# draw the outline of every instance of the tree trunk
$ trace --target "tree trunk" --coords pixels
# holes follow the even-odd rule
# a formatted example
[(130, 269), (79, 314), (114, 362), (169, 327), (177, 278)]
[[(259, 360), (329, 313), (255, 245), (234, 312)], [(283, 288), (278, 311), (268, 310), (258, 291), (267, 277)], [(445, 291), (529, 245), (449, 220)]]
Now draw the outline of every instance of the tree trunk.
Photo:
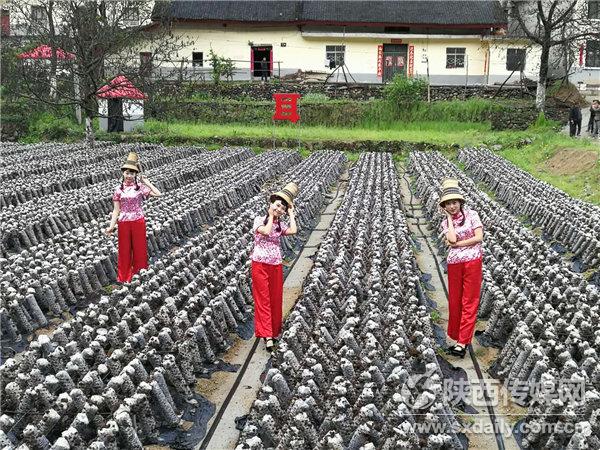
[(95, 143), (95, 136), (92, 125), (92, 119), (90, 116), (86, 115), (85, 122), (85, 140), (88, 145), (93, 148)]
[(545, 107), (546, 93), (546, 85), (548, 73), (548, 66), (550, 46), (543, 45), (541, 51), (540, 62), (540, 66), (537, 86), (536, 95), (536, 110), (543, 112)]
[(50, 91), (49, 96), (52, 101), (56, 100), (57, 94), (57, 67), (58, 69), (57, 57), (56, 34), (53, 19), (53, 10), (54, 2), (49, 0), (47, 7), (47, 15), (49, 30), (49, 40), (52, 50), (50, 61)]
[(51, 69), (50, 80), (50, 90), (49, 94), (50, 98), (52, 101), (56, 100), (57, 94), (57, 85), (56, 64), (53, 64)]

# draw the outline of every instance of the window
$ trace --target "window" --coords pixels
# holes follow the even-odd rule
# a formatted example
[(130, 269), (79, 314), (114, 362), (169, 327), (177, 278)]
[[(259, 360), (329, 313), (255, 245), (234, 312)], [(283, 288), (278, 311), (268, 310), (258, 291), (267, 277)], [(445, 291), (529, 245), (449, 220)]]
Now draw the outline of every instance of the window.
[(45, 10), (44, 7), (40, 6), (31, 6), (31, 16), (32, 24), (37, 25), (44, 25), (47, 21), (47, 15)]
[(329, 68), (333, 68), (344, 64), (345, 46), (343, 45), (335, 46), (337, 45), (326, 45), (326, 58), (329, 62)]
[(588, 18), (591, 19), (600, 19), (600, 0), (588, 0)]
[(9, 36), (10, 34), (10, 14), (8, 10), (2, 9), (1, 12), (0, 16), (1, 34), (3, 36)]
[(585, 67), (600, 67), (600, 41), (587, 41), (586, 46), (586, 50)]
[(192, 67), (203, 67), (203, 52), (192, 52)]
[(463, 68), (465, 65), (465, 60), (466, 48), (450, 48), (450, 47), (446, 49), (447, 58), (446, 61), (446, 68)]
[(523, 71), (525, 66), (525, 61), (526, 49), (511, 48), (507, 48), (506, 66), (506, 70), (511, 71)]
[(141, 76), (149, 76), (152, 70), (152, 53), (150, 52), (140, 52), (140, 67), (139, 71)]
[(134, 7), (128, 7), (124, 9), (123, 16), (123, 23), (127, 26), (135, 26), (139, 25), (139, 12), (138, 8)]

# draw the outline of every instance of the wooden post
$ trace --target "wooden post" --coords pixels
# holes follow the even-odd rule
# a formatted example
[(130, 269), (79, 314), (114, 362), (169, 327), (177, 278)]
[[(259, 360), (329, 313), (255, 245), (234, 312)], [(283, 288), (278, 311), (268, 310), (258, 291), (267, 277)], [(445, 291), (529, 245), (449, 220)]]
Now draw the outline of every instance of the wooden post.
[(464, 96), (464, 100), (466, 100), (467, 96), (468, 75), (468, 55), (465, 55), (465, 64), (466, 72), (465, 83)]
[(431, 88), (430, 81), (429, 64), (429, 60), (427, 55), (426, 59), (427, 67), (426, 65), (427, 71), (427, 79), (428, 83), (427, 90), (427, 99), (428, 103), (431, 103)]

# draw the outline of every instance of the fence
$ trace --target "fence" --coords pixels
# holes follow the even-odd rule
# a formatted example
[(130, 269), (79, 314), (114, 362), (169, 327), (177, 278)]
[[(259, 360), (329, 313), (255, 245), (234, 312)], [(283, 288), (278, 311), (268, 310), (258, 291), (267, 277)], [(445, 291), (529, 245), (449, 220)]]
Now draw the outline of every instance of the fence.
[[(163, 61), (150, 67), (140, 67), (140, 70), (144, 72), (150, 79), (158, 79), (178, 81), (208, 81), (212, 79), (213, 73), (213, 68), (210, 64), (210, 61), (196, 62), (188, 60), (173, 60), (171, 61)], [(234, 66), (230, 74), (225, 74), (222, 79), (245, 81), (256, 79), (260, 79), (260, 75), (256, 74), (262, 70), (256, 67), (253, 68), (253, 61), (247, 60), (231, 60)], [(273, 61), (272, 70), (270, 70), (269, 77), (280, 79), (288, 75), (302, 73), (301, 68), (288, 68), (282, 67), (282, 61)], [(324, 80), (327, 75), (327, 71), (320, 74)]]

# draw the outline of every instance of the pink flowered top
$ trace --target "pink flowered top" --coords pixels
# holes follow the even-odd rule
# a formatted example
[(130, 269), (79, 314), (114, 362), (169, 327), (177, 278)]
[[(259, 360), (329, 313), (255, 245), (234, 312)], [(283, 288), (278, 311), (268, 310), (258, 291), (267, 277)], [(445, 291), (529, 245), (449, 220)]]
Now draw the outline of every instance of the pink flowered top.
[[(463, 226), (459, 226), (463, 216), (459, 213), (453, 216), (454, 229), (457, 237), (457, 241), (465, 240), (474, 237), (476, 228), (484, 228), (477, 212), (464, 207), (465, 219)], [(476, 260), (482, 258), (483, 254), (481, 242), (473, 245), (465, 247), (449, 248), (447, 259), (447, 264), (454, 264)], [(448, 232), (447, 219), (444, 219), (441, 224), (442, 231), (444, 235)]]
[(142, 202), (149, 197), (151, 190), (146, 184), (139, 183), (139, 190), (136, 190), (135, 184), (124, 184), (123, 189), (122, 190), (120, 184), (116, 189), (113, 196), (113, 201), (120, 201), (120, 213), (118, 218), (118, 222), (133, 221), (143, 219), (144, 215), (142, 209)]
[(270, 235), (266, 236), (257, 231), (260, 226), (264, 225), (265, 216), (255, 217), (253, 226), (254, 240), (254, 247), (250, 257), (252, 261), (264, 263), (272, 265), (278, 265), (282, 263), (282, 258), (280, 244), (280, 238), (289, 227), (283, 222), (279, 222), (281, 226), (281, 231), (278, 231), (278, 223), (274, 221)]

